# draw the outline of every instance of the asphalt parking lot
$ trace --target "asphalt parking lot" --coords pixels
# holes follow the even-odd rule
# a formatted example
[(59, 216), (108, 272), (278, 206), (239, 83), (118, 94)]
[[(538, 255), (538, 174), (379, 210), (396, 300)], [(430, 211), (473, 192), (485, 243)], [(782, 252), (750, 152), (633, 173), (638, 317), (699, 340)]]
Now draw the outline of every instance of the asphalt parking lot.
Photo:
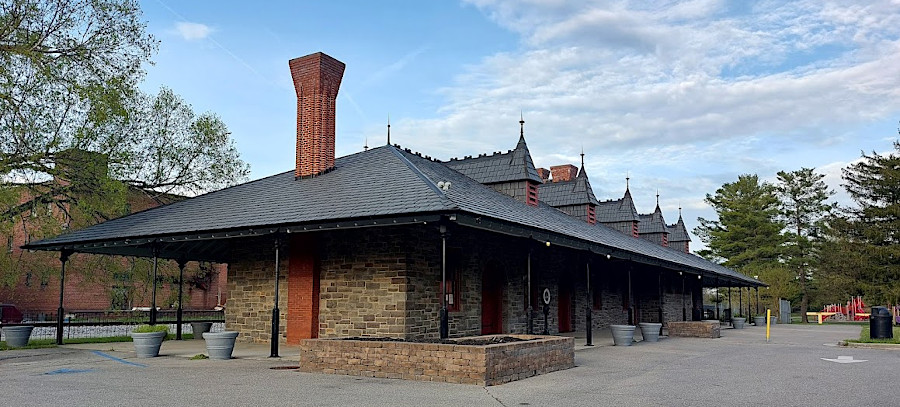
[(772, 328), (772, 340), (766, 344), (764, 329), (751, 326), (742, 330), (723, 329), (722, 339), (669, 338), (656, 343), (639, 343), (629, 347), (615, 347), (605, 338), (596, 341), (598, 347), (578, 347), (575, 368), (498, 386), (489, 387), (301, 373), (294, 370), (270, 368), (296, 365), (296, 348), (283, 348), (281, 359), (266, 358), (268, 347), (240, 345), (231, 361), (189, 360), (190, 354), (202, 352), (202, 341), (180, 344), (166, 341), (160, 358), (136, 359), (130, 343), (63, 346), (64, 348), (0, 351), (0, 405), (17, 406), (243, 405), (388, 406), (590, 406), (619, 404), (633, 406), (797, 406), (900, 405), (900, 395), (893, 383), (900, 360), (899, 351), (836, 347), (838, 340), (858, 337), (860, 326), (816, 325), (779, 325)]

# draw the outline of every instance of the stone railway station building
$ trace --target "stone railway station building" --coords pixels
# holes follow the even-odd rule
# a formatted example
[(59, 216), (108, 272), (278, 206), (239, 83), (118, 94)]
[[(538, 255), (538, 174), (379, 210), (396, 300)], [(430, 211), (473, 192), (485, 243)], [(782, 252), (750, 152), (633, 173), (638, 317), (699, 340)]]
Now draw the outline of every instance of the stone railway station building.
[(499, 333), (542, 333), (544, 324), (543, 296), (549, 291), (547, 323), (549, 333), (585, 330), (588, 312), (595, 328), (622, 323), (699, 320), (704, 286), (755, 287), (762, 283), (687, 252), (689, 239), (682, 220), (667, 226), (658, 207), (650, 216), (637, 214), (628, 188), (621, 200), (597, 201), (583, 167), (564, 165), (541, 170), (532, 163), (521, 121), (518, 144), (507, 152), (442, 161), (389, 144), (335, 159), (335, 103), (345, 64), (319, 52), (289, 62), (298, 97), (296, 168), (283, 173), (131, 215), (28, 245), (30, 249), (211, 261), (228, 263), (227, 329), (240, 331), (242, 340), (271, 341), (275, 331), (279, 342), (298, 343), (301, 339), (366, 336), (426, 339), (441, 336), (442, 309), (446, 309), (448, 336), (455, 337)]

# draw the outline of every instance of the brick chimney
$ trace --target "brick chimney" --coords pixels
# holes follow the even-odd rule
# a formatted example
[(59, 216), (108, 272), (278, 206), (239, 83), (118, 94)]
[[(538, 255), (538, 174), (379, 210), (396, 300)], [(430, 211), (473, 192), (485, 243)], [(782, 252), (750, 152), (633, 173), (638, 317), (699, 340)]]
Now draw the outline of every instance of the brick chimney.
[(566, 165), (551, 166), (550, 171), (552, 175), (552, 182), (559, 182), (570, 181), (574, 180), (578, 172), (578, 168), (573, 165), (569, 164), (564, 164)]
[(345, 64), (321, 52), (289, 60), (289, 65), (297, 96), (297, 129), (295, 177), (306, 177), (318, 175), (333, 169), (335, 160), (335, 104), (345, 66)]
[(549, 182), (550, 176), (551, 175), (549, 170), (545, 168), (538, 168), (537, 171), (538, 174), (544, 183), (545, 183)]

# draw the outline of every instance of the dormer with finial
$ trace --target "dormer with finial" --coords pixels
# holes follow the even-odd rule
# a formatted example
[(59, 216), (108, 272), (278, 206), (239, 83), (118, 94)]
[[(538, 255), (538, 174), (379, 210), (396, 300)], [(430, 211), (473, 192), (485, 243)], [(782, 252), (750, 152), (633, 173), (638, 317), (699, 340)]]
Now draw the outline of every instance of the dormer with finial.
[(596, 209), (598, 202), (593, 193), (584, 165), (584, 153), (581, 152), (581, 167), (579, 171), (569, 164), (551, 167), (552, 182), (546, 182), (539, 186), (541, 201), (569, 215), (583, 220), (591, 224), (597, 224)]
[(520, 114), (520, 135), (516, 148), (505, 153), (495, 153), (490, 155), (470, 156), (445, 162), (447, 166), (471, 178), (500, 192), (511, 196), (518, 200), (531, 206), (537, 206), (539, 197), (538, 188), (542, 181), (534, 165), (524, 137), (524, 118)]
[(654, 212), (650, 214), (640, 214), (639, 233), (639, 238), (653, 242), (668, 248), (668, 239), (669, 231), (662, 214), (659, 204), (659, 193), (657, 190), (656, 199), (656, 206)]
[(686, 253), (690, 253), (690, 249), (689, 245), (691, 240), (682, 217), (682, 208), (679, 206), (679, 217), (676, 223), (671, 225), (667, 225), (669, 232), (669, 247)]
[(609, 227), (636, 238), (639, 238), (639, 227), (640, 219), (630, 192), (630, 176), (626, 176), (626, 189), (623, 197), (616, 200), (600, 201), (597, 207), (597, 222), (603, 225)]

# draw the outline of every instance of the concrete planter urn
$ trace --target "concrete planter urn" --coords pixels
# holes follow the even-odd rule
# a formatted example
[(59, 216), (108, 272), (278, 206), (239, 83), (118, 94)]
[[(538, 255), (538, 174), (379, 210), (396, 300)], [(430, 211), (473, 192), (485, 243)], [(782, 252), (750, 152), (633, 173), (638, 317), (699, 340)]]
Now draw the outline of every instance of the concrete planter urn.
[(2, 328), (3, 335), (4, 334), (7, 346), (12, 347), (23, 347), (27, 346), (31, 334), (34, 326), (6, 326)]
[(133, 339), (136, 355), (140, 358), (150, 358), (158, 356), (163, 341), (168, 333), (167, 331), (159, 331), (157, 332), (133, 332), (131, 335)]
[(743, 329), (746, 322), (746, 318), (742, 317), (734, 317), (732, 321), (733, 327), (736, 329)]
[(649, 323), (643, 322), (639, 323), (644, 341), (649, 342), (658, 342), (660, 332), (662, 327), (662, 323)]
[(232, 355), (236, 338), (240, 334), (236, 331), (224, 331), (215, 333), (207, 332), (202, 335), (205, 340), (209, 359), (227, 360), (232, 358)]
[(764, 326), (766, 323), (766, 317), (764, 316), (755, 316), (754, 318), (754, 322), (756, 325), (757, 326)]
[(209, 332), (211, 330), (212, 322), (193, 322), (190, 323), (192, 330), (193, 335), (193, 339), (198, 340), (203, 339), (203, 333)]
[(773, 325), (777, 324), (778, 322), (778, 317), (775, 316), (771, 316), (770, 319), (770, 324)]
[(610, 325), (614, 341), (615, 346), (631, 346), (633, 341), (634, 332), (637, 326), (631, 325)]

